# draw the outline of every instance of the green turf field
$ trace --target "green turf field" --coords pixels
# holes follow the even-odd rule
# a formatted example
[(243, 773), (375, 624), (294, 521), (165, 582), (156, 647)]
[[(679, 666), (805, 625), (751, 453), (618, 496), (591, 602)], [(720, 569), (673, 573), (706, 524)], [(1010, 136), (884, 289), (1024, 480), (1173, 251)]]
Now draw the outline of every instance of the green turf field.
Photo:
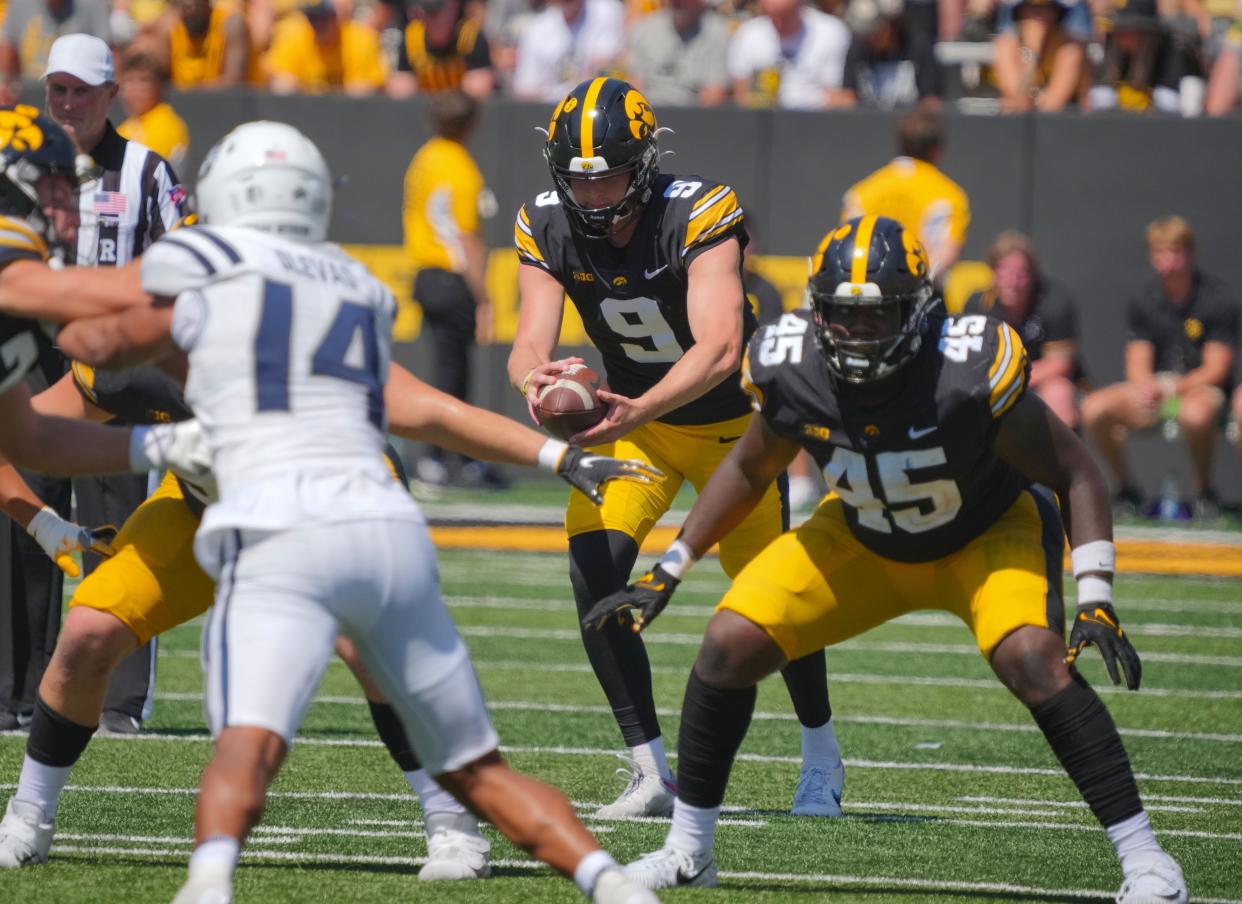
[[(962, 625), (931, 611), (907, 617), (828, 653), (833, 703), (848, 768), (844, 820), (822, 821), (787, 816), (797, 771), (798, 729), (779, 679), (762, 686), (755, 719), (732, 781), (717, 846), (722, 888), (665, 893), (669, 900), (722, 902), (850, 900), (877, 902), (1112, 899), (1121, 877), (1109, 844), (1056, 763), (1026, 711), (995, 683)], [(1105, 699), (1123, 733), (1157, 832), (1185, 869), (1193, 901), (1242, 902), (1242, 581), (1121, 576), (1117, 606), (1144, 659), (1144, 690), (1135, 695), (1106, 688)], [(417, 805), (374, 735), (358, 689), (343, 666), (332, 664), (235, 883), (238, 902), (578, 901), (574, 887), (535, 866), (490, 830), (497, 876), (485, 883), (426, 885), (414, 877), (425, 850)], [(194, 790), (209, 749), (200, 709), (199, 625), (192, 623), (162, 638), (157, 714), (137, 740), (97, 738), (87, 751), (65, 796), (50, 865), (0, 875), (0, 902), (40, 904), (167, 902), (182, 880), (190, 847)], [(450, 550), (440, 556), (444, 589), (474, 657), (508, 754), (516, 765), (562, 787), (584, 813), (616, 796), (623, 784), (613, 773), (620, 739), (580, 648), (563, 556)], [(700, 633), (725, 581), (712, 561), (695, 571), (647, 638), (666, 737), (675, 749), (679, 704)], [(589, 824), (622, 862), (660, 845), (666, 827), (653, 821)], [(0, 797), (9, 792), (20, 768), (25, 737), (0, 735)], [(1100, 688), (1107, 680), (1092, 650), (1084, 672)]]

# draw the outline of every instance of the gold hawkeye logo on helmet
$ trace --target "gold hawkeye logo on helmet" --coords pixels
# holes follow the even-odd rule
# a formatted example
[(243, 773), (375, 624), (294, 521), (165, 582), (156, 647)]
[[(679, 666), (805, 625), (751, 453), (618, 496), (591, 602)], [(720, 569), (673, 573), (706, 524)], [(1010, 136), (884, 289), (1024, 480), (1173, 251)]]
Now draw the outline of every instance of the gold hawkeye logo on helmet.
[(44, 142), (44, 131), (33, 121), (39, 114), (37, 109), (28, 105), (19, 105), (10, 110), (0, 110), (0, 148), (12, 147), (16, 151), (23, 152), (40, 148)]
[(631, 89), (626, 93), (624, 103), (631, 133), (637, 140), (644, 140), (649, 137), (656, 126), (656, 121), (653, 109), (643, 94), (636, 89)]

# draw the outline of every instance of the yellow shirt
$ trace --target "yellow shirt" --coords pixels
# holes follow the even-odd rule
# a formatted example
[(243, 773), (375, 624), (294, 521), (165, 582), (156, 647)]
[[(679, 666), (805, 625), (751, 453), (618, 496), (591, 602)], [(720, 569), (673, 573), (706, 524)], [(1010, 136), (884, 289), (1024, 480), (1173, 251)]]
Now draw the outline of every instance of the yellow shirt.
[(289, 15), (278, 29), (266, 59), (269, 74), (291, 76), (297, 79), (300, 90), (308, 94), (342, 89), (346, 85), (367, 84), (377, 88), (383, 87), (387, 77), (379, 34), (361, 22), (352, 21), (341, 24), (340, 39), (331, 45), (323, 46), (316, 43), (313, 27), (302, 13)]
[(851, 187), (845, 194), (842, 221), (865, 214), (885, 216), (898, 220), (908, 229), (912, 229), (933, 256), (947, 238), (958, 244), (963, 243), (970, 220), (969, 202), (964, 190), (930, 163), (906, 157), (897, 157), (890, 163)]
[(480, 199), (485, 190), (483, 177), (468, 150), (461, 143), (436, 136), (422, 146), (414, 156), (405, 175), (403, 214), (405, 245), (410, 259), (416, 268), (437, 268), (458, 272), (465, 269), (465, 256), (460, 237), (464, 234), (474, 234), (479, 232)]
[[(212, 8), (206, 33), (200, 37), (192, 36), (179, 16), (172, 27), (169, 35), (171, 68), (170, 75), (172, 84), (180, 89), (194, 88), (217, 79), (223, 74), (227, 43), (227, 23), (235, 16), (243, 15), (241, 8), (227, 0), (216, 0)], [(258, 74), (256, 54), (251, 53), (248, 78), (255, 82)]]
[(167, 102), (162, 102), (140, 116), (127, 118), (116, 130), (122, 137), (143, 144), (167, 160), (175, 170), (179, 170), (189, 150), (190, 136), (186, 123)]

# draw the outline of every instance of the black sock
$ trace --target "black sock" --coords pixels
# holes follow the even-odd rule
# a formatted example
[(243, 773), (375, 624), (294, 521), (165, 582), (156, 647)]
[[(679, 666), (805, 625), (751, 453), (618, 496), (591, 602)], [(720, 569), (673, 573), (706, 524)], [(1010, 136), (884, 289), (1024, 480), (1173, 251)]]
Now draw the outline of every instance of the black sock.
[(1130, 762), (1111, 716), (1094, 690), (1075, 671), (1071, 684), (1046, 702), (1031, 708), (1031, 712), (1058, 759), (1098, 820), (1106, 827), (1140, 813), (1142, 806)]
[(781, 672), (800, 724), (808, 728), (817, 728), (827, 723), (832, 715), (827, 683), (825, 651), (821, 650), (789, 663)]
[(44, 765), (56, 768), (74, 766), (99, 726), (83, 726), (73, 722), (51, 709), (39, 695), (36, 700), (26, 751), (31, 758)]
[(403, 772), (411, 772), (420, 768), (420, 764), (401, 723), (391, 704), (368, 701), (372, 719), (378, 734), (392, 758)]
[[(588, 659), (609, 703), (626, 744), (632, 748), (661, 736), (654, 703), (649, 662), (643, 639), (627, 625), (611, 620), (602, 629), (580, 628)], [(599, 531), (570, 538), (571, 578), (579, 620), (604, 596), (625, 586), (637, 556), (637, 546), (633, 538), (619, 531)]]
[(756, 686), (735, 690), (715, 688), (705, 684), (692, 669), (687, 686), (683, 707), (678, 746), (678, 799), (693, 806), (707, 808), (721, 806), (734, 759), (751, 721), (757, 695)]

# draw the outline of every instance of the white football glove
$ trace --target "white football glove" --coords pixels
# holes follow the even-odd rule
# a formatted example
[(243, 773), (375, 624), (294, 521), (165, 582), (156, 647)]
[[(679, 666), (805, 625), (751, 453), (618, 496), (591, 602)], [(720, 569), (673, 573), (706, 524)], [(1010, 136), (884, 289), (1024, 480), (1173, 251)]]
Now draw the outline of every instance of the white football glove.
[(197, 420), (188, 420), (177, 423), (168, 423), (133, 428), (130, 443), (130, 465), (133, 473), (144, 473), (151, 470), (170, 470), (187, 481), (200, 485), (213, 483), (210, 452)]
[(110, 525), (93, 530), (62, 518), (50, 507), (45, 506), (34, 516), (26, 527), (27, 532), (40, 546), (49, 558), (69, 577), (77, 577), (81, 574), (79, 566), (73, 557), (73, 553), (89, 551), (105, 556), (114, 555), (110, 542), (116, 535), (116, 528)]

